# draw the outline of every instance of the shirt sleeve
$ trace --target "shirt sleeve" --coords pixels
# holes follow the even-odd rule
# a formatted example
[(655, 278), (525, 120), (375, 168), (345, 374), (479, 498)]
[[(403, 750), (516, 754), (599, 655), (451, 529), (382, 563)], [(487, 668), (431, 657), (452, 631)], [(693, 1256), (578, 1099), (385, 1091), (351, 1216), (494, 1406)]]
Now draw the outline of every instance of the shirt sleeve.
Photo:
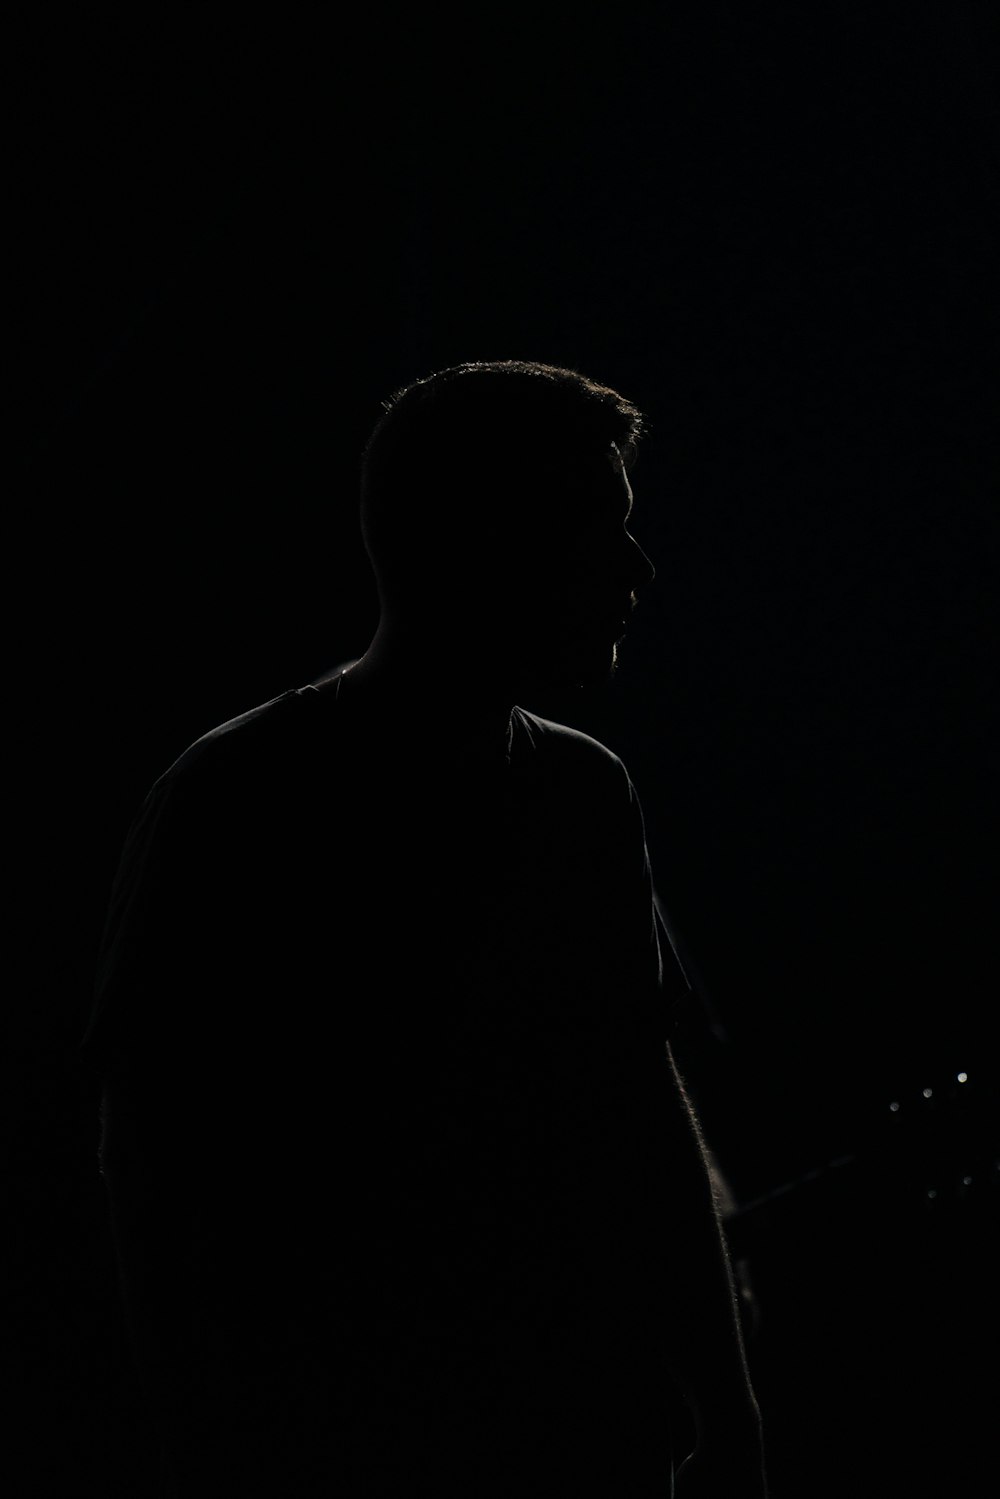
[(678, 946), (668, 915), (656, 890), (645, 833), (645, 825), (639, 796), (633, 783), (626, 773), (628, 808), (625, 824), (627, 831), (626, 866), (635, 872), (625, 886), (625, 891), (635, 911), (629, 922), (634, 923), (633, 943), (640, 987), (645, 989), (652, 986), (656, 991), (658, 1024), (666, 1040), (674, 1034), (691, 1001), (692, 995), (691, 985), (678, 952)]
[(196, 968), (211, 961), (206, 929), (218, 913), (210, 891), (218, 853), (212, 848), (211, 820), (191, 778), (164, 777), (147, 795), (128, 832), (113, 885), (96, 971), (92, 1015), (82, 1046), (92, 1068), (105, 1078), (126, 1071), (139, 1053), (154, 1048), (165, 1039), (169, 1021), (163, 1007), (176, 1008), (191, 990)]
[(161, 822), (169, 819), (168, 807), (172, 788), (162, 781), (149, 792), (129, 827), (113, 882), (96, 969), (90, 1019), (80, 1047), (86, 1070), (100, 1082), (119, 1072), (126, 1064), (128, 1026), (135, 1023), (136, 1011), (143, 1001), (138, 999), (130, 1005), (123, 993), (123, 978), (140, 963), (144, 929), (150, 920), (150, 888), (163, 882), (157, 878), (157, 863), (162, 864), (157, 835)]

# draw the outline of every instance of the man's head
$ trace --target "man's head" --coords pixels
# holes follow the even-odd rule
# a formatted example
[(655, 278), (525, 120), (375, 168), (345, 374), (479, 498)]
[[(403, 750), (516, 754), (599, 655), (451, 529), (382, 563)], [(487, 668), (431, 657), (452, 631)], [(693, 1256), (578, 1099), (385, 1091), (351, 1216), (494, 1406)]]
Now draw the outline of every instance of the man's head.
[(530, 659), (538, 675), (548, 680), (594, 680), (607, 676), (636, 591), (651, 579), (654, 569), (625, 530), (631, 492), (627, 475), (645, 423), (638, 409), (615, 391), (571, 370), (533, 362), (465, 363), (414, 382), (389, 398), (362, 458), (361, 529), (379, 587), (384, 617), (469, 635), (520, 662)]

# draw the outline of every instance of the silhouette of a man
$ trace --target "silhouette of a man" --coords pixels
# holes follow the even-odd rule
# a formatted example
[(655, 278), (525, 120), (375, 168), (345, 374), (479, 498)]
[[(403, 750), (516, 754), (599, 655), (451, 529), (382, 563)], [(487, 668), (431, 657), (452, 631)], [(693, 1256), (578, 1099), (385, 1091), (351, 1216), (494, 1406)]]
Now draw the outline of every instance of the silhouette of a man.
[(763, 1495), (760, 1426), (704, 1151), (666, 1039), (686, 985), (655, 902), (639, 801), (622, 761), (594, 739), (521, 708), (539, 689), (606, 681), (635, 599), (655, 571), (629, 532), (630, 468), (643, 419), (629, 401), (575, 372), (538, 363), (465, 364), (418, 381), (389, 400), (362, 459), (361, 527), (380, 592), (381, 622), (366, 654), (328, 681), (290, 691), (199, 739), (154, 786), (131, 828), (113, 893), (86, 1047), (103, 1081), (102, 1153), (129, 1327), (162, 1440), (168, 1491), (178, 1495), (662, 1495), (670, 1493), (681, 1400), (690, 1412), (698, 1448), (676, 1483), (689, 1496)]

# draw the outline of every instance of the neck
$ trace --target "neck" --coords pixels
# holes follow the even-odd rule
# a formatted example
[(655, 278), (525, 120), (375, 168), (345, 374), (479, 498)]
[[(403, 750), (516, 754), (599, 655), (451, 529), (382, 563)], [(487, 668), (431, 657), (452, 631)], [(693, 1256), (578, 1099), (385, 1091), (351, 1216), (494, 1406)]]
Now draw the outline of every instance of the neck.
[(509, 742), (511, 713), (515, 698), (506, 676), (485, 645), (471, 648), (465, 640), (457, 644), (443, 627), (432, 628), (415, 623), (383, 619), (367, 651), (345, 672), (340, 688), (344, 700), (373, 711), (407, 715), (429, 704), (454, 713), (456, 730), (471, 752), (506, 751)]

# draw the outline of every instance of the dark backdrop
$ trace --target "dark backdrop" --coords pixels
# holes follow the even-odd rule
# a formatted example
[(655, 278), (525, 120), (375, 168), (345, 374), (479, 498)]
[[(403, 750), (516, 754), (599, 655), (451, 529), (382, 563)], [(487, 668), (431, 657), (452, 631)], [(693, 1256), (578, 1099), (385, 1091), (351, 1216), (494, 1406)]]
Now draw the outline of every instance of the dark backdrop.
[(153, 6), (132, 17), (23, 25), (8, 53), (12, 73), (8, 589), (14, 858), (7, 1096), (13, 1106), (14, 1329), (38, 1493), (141, 1492), (152, 1483), (146, 1420), (122, 1347), (110, 1276), (92, 1104), (72, 1068), (111, 879), (129, 820), (153, 779), (206, 729), (362, 651), (378, 616), (355, 519), (358, 454), (386, 395), (402, 382), (461, 359), (523, 357), (570, 364), (621, 389), (649, 412), (651, 433), (634, 476), (637, 535), (657, 565), (612, 686), (588, 697), (524, 704), (592, 732), (624, 757), (641, 792), (657, 884), (687, 945), (704, 1007), (679, 1049), (739, 1207), (730, 1231), (751, 1272), (761, 1319), (751, 1352), (770, 1431), (774, 1496), (850, 1492), (991, 1492), (987, 1433), (995, 1400), (997, 1199), (995, 1000), (995, 403), (998, 119), (996, 24), (983, 6), (760, 6), (479, 7), (445, 20), (380, 11), (364, 21), (229, 21)]

